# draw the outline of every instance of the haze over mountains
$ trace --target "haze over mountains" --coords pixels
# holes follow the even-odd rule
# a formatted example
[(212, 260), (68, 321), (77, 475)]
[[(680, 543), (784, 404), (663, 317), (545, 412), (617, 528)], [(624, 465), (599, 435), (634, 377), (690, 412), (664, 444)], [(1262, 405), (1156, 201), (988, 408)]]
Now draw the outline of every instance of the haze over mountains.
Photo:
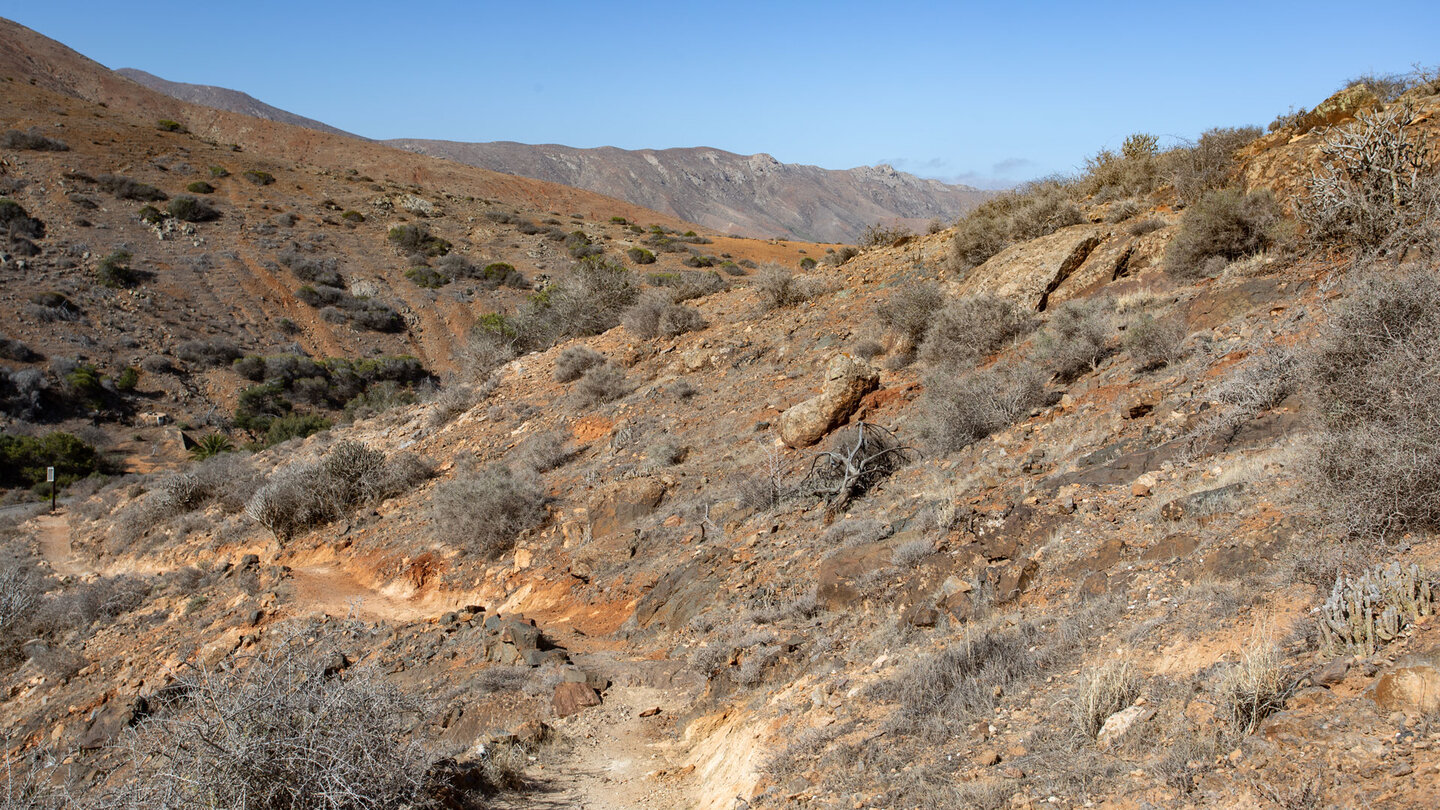
[[(383, 142), (406, 150), (497, 171), (587, 189), (731, 234), (764, 237), (779, 236), (818, 242), (854, 242), (872, 223), (897, 223), (918, 230), (934, 219), (949, 223), (991, 195), (977, 188), (920, 178), (885, 165), (838, 170), (780, 162), (768, 154), (742, 155), (707, 147), (629, 150), (610, 147), (583, 149), (553, 144), (533, 145), (507, 141), (483, 143), (419, 139), (394, 139)], [(269, 120), (337, 134), (352, 134), (264, 103), (241, 91), (170, 81), (136, 69), (124, 68), (115, 72), (159, 92), (184, 101)]]

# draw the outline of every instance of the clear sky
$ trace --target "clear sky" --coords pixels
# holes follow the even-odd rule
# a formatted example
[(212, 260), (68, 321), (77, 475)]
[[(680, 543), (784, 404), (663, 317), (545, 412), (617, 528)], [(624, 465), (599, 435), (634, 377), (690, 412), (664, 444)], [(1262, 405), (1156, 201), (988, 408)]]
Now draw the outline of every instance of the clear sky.
[(1266, 123), (1292, 106), (1313, 106), (1354, 75), (1440, 64), (1440, 2), (1028, 2), (994, 3), (842, 2), (393, 2), (281, 2), (0, 0), (0, 13), (113, 68), (136, 67), (167, 79), (239, 89), (273, 105), (373, 138), (410, 137), (641, 148), (707, 146), (835, 169), (886, 162), (923, 176), (995, 187), (1076, 168), (1100, 147), (1117, 147), (1130, 132), (1147, 131), (1169, 138), (1193, 138), (1210, 126)]

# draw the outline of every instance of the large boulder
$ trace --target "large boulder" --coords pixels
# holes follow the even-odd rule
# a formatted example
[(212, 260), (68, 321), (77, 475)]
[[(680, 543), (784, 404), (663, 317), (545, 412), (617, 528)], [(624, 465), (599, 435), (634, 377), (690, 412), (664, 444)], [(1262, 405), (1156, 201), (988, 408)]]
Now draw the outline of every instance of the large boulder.
[(864, 361), (847, 354), (839, 354), (828, 363), (820, 394), (784, 410), (779, 419), (781, 439), (788, 447), (797, 448), (812, 445), (832, 430), (842, 424), (855, 412), (863, 397), (879, 387), (879, 372)]
[(1010, 246), (969, 272), (954, 291), (963, 296), (990, 293), (1008, 299), (1029, 310), (1044, 310), (1052, 293), (1082, 266), (1107, 235), (1107, 230), (1101, 226), (1085, 224), (1067, 227), (1048, 235)]

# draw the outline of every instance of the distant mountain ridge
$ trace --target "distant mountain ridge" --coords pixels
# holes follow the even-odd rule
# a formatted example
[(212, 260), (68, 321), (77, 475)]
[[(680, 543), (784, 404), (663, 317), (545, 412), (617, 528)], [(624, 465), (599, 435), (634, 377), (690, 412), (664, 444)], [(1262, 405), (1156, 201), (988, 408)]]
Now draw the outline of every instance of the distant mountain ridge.
[(243, 92), (214, 86), (170, 81), (141, 70), (132, 68), (120, 68), (114, 72), (153, 90), (186, 102), (251, 116), (258, 118), (334, 134), (358, 138), (362, 137), (319, 121), (296, 114), (265, 103)]
[(948, 223), (989, 197), (992, 192), (920, 178), (885, 165), (838, 170), (781, 162), (767, 154), (741, 155), (709, 147), (627, 150), (611, 147), (584, 149), (551, 144), (533, 145), (510, 142), (473, 143), (416, 139), (394, 139), (383, 142), (417, 153), (447, 158), (466, 164), (596, 191), (726, 232), (754, 236), (783, 236), (822, 242), (853, 242), (867, 226), (877, 222), (898, 222), (917, 229), (934, 218)]
[[(885, 165), (838, 170), (780, 162), (768, 154), (742, 155), (707, 147), (629, 150), (610, 147), (584, 149), (551, 144), (532, 145), (506, 141), (483, 143), (417, 139), (396, 139), (379, 142), (416, 153), (518, 176), (558, 183), (611, 196), (723, 232), (754, 237), (782, 237), (821, 242), (853, 242), (874, 222), (897, 223), (918, 230), (934, 219), (949, 223), (990, 196), (992, 192), (917, 177)], [(146, 87), (182, 101), (333, 134), (362, 137), (267, 104), (243, 92), (218, 87), (170, 81), (136, 69), (124, 68), (114, 72)]]

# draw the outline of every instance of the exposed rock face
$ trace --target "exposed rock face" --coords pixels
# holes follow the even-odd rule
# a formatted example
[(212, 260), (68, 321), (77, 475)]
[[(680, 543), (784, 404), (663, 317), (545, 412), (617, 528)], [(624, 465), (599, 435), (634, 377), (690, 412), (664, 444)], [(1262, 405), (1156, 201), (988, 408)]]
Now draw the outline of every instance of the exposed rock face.
[(116, 73), (153, 90), (183, 101), (272, 121), (339, 135), (358, 136), (315, 120), (298, 115), (262, 102), (243, 92), (219, 87), (169, 81), (141, 70), (130, 68), (120, 68)]
[(961, 282), (962, 294), (992, 293), (1015, 301), (1031, 309), (1044, 310), (1051, 293), (1055, 291), (1076, 271), (1083, 266), (1090, 255), (1106, 237), (1105, 229), (1095, 225), (1075, 225), (1037, 239), (1009, 247), (969, 273), (965, 282)]
[(707, 147), (633, 150), (610, 147), (580, 149), (556, 145), (533, 145), (510, 142), (474, 143), (397, 138), (386, 143), (403, 149), (507, 173), (565, 184), (616, 197), (729, 233), (759, 237), (782, 236), (821, 242), (854, 242), (868, 225), (898, 220), (917, 230), (932, 218), (950, 222), (991, 195), (983, 190), (915, 177), (886, 165), (840, 170), (782, 163), (766, 153), (746, 156)]
[(552, 705), (557, 716), (563, 718), (577, 713), (585, 708), (600, 705), (601, 701), (595, 690), (585, 683), (563, 682), (556, 686), (552, 700)]
[(879, 387), (879, 372), (867, 363), (847, 354), (839, 354), (828, 364), (821, 393), (786, 410), (780, 417), (780, 434), (785, 444), (793, 448), (809, 446), (841, 424), (853, 414), (864, 396)]

